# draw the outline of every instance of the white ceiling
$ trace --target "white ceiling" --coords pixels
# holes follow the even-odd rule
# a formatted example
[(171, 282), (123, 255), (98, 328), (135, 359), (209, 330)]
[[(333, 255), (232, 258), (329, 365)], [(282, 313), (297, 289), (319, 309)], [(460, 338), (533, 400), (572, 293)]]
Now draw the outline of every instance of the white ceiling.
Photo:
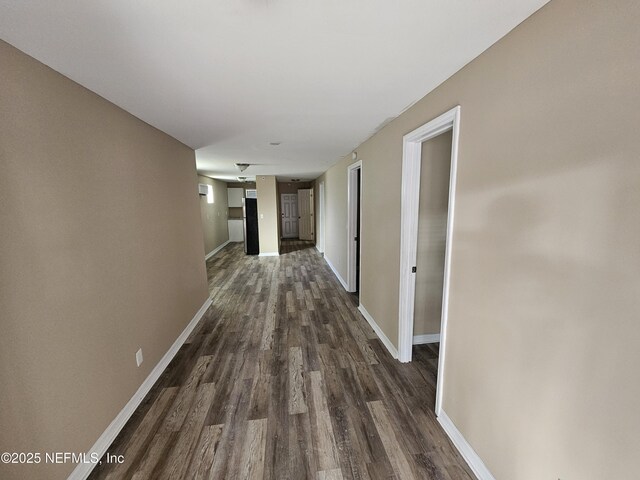
[[(542, 0), (159, 0), (0, 0), (0, 37), (39, 60), (197, 150), (197, 170), (212, 177), (233, 179), (239, 175), (273, 174), (282, 177), (315, 178), (377, 130), (380, 126), (437, 86), (548, 1)], [(241, 174), (234, 166), (235, 162), (256, 164)]]

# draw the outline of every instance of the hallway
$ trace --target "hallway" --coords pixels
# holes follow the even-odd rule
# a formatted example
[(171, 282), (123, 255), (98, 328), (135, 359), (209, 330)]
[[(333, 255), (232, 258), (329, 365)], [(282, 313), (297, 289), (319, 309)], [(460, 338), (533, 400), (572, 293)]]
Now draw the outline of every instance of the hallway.
[(110, 448), (109, 454), (124, 454), (124, 464), (102, 464), (94, 470), (91, 479), (113, 478), (310, 479), (422, 479), (455, 480), (475, 478), (436, 421), (433, 411), (438, 347), (420, 348), (414, 363), (402, 364), (394, 361), (357, 310), (356, 298), (344, 291), (313, 244), (287, 240), (279, 257), (244, 256), (241, 244), (231, 244), (207, 262), (210, 291), (215, 302)]

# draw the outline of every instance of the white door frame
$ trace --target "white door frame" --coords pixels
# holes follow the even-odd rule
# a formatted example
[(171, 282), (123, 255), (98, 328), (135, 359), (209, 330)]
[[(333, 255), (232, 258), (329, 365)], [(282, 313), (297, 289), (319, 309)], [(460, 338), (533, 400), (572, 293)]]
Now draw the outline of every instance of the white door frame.
[[(356, 272), (358, 271), (356, 264), (356, 246), (358, 242), (355, 241), (357, 230), (358, 211), (357, 210), (358, 204), (356, 192), (358, 192), (357, 177), (357, 170), (360, 170), (360, 189), (359, 193), (361, 198), (363, 182), (362, 167), (362, 161), (360, 160), (348, 166), (347, 171), (347, 184), (348, 188), (347, 209), (348, 216), (347, 221), (347, 292), (356, 292)], [(362, 200), (359, 205), (362, 207)], [(359, 243), (361, 248), (361, 238)], [(362, 257), (360, 254), (360, 263)], [(363, 211), (361, 207), (360, 213)], [(362, 214), (359, 218), (362, 219)]]
[(412, 269), (416, 266), (418, 231), (421, 157), (422, 143), (452, 129), (451, 161), (449, 187), (447, 226), (445, 248), (445, 257), (440, 342), (436, 395), (436, 416), (441, 413), (446, 352), (452, 239), (453, 230), (460, 116), (460, 105), (452, 109), (404, 136), (403, 144), (401, 218), (400, 272), (399, 309), (399, 331), (398, 360), (402, 362), (411, 362), (414, 316), (415, 286), (416, 276)]
[(320, 253), (324, 253), (325, 247), (325, 208), (324, 204), (325, 198), (325, 185), (324, 181), (319, 183), (319, 193), (318, 204), (319, 208), (318, 217), (318, 226), (317, 249)]

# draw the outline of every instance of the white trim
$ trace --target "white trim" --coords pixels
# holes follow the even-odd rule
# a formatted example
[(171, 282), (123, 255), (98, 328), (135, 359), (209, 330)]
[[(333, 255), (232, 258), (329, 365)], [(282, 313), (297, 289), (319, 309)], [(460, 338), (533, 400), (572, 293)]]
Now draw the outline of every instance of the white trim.
[(438, 421), (451, 440), (454, 445), (465, 460), (475, 475), (480, 480), (496, 480), (480, 457), (475, 451), (456, 427), (451, 420), (442, 409), (437, 418)]
[[(358, 203), (355, 194), (357, 191), (362, 199), (363, 180), (362, 169), (362, 161), (360, 160), (347, 167), (347, 247), (347, 292), (356, 292), (356, 273), (358, 269), (355, 264), (357, 255), (356, 248), (357, 243), (354, 239), (357, 231), (357, 224), (358, 214), (357, 209)], [(360, 169), (360, 189), (358, 192), (356, 170)], [(360, 222), (362, 222), (362, 202), (360, 202)], [(359, 244), (361, 250), (361, 239)]]
[(259, 256), (265, 257), (272, 256), (279, 256), (279, 253), (277, 252), (266, 252), (262, 253), (259, 253)]
[(413, 345), (417, 345), (435, 343), (440, 343), (440, 334), (423, 334), (421, 335), (413, 335)]
[(418, 214), (420, 190), (421, 143), (452, 129), (451, 163), (450, 172), (448, 208), (441, 322), (441, 332), (436, 393), (436, 414), (441, 413), (444, 383), (444, 370), (446, 358), (446, 343), (448, 315), (451, 260), (455, 204), (455, 198), (460, 120), (460, 106), (457, 106), (408, 134), (403, 137), (403, 153), (402, 176), (400, 265), (399, 306), (399, 361), (404, 362), (411, 361), (411, 354), (413, 339), (414, 305), (415, 297), (415, 275), (411, 268), (416, 265), (418, 228)]
[[(98, 457), (102, 457), (145, 397), (159, 378), (163, 372), (199, 322), (206, 311), (210, 306), (212, 302), (210, 298), (208, 298), (186, 327), (171, 346), (128, 402), (102, 434), (88, 452), (87, 457), (91, 457), (91, 453), (96, 453)], [(84, 480), (89, 476), (96, 464), (88, 462), (89, 463), (81, 463), (72, 471), (67, 480)]]
[(393, 344), (385, 334), (362, 304), (358, 305), (358, 309), (362, 315), (367, 321), (373, 329), (376, 334), (382, 342), (394, 359), (398, 359), (398, 352)]
[(345, 281), (338, 272), (329, 259), (325, 253), (324, 258), (324, 259), (335, 275), (345, 290), (348, 290), (347, 285)]
[(212, 257), (220, 251), (232, 241), (228, 240), (213, 250), (205, 256), (205, 261), (209, 260)]
[(320, 250), (320, 249), (316, 244), (316, 249), (320, 254), (324, 256), (324, 252)]

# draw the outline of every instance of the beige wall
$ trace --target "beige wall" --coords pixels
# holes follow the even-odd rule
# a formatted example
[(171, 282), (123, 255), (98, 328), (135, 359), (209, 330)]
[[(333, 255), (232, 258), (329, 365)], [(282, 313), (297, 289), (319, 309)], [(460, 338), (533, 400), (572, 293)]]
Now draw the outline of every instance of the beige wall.
[(431, 334), (440, 334), (441, 320), (445, 249), (451, 152), (452, 133), (449, 131), (423, 143), (422, 150), (417, 255), (416, 265), (417, 267), (415, 288), (414, 335)]
[[(554, 0), (357, 149), (363, 161), (363, 244), (361, 301), (393, 343), (397, 344), (402, 136), (458, 104), (461, 108), (461, 129), (452, 259), (451, 294), (443, 408), (498, 480), (580, 479), (586, 480), (637, 478), (636, 456), (640, 448), (640, 382), (636, 367), (640, 364), (640, 276), (640, 135), (640, 61), (640, 3), (628, 0), (600, 1)], [(325, 174), (327, 198), (327, 255), (342, 274), (346, 273), (346, 164), (351, 163), (349, 155)]]
[[(208, 297), (193, 151), (12, 47), (0, 41), (0, 276), (0, 450), (12, 452), (87, 452), (128, 401)], [(0, 478), (64, 479), (75, 466), (42, 464), (32, 466), (0, 465)], [(134, 352), (142, 346), (145, 362), (137, 369)]]
[(206, 196), (200, 196), (200, 205), (201, 219), (204, 236), (204, 241), (205, 253), (208, 254), (229, 240), (228, 224), (229, 210), (228, 205), (227, 186), (226, 182), (203, 176), (198, 176), (198, 182), (212, 186), (214, 195), (214, 203), (209, 204)]
[[(315, 191), (319, 191), (319, 184), (325, 181), (325, 205), (326, 209), (325, 220), (325, 248), (324, 257), (336, 270), (345, 282), (347, 278), (347, 167), (354, 163), (350, 154), (336, 164), (315, 181)], [(361, 186), (363, 198), (364, 193), (368, 187), (364, 182), (364, 172)], [(315, 231), (318, 231), (319, 216), (316, 216)], [(316, 211), (319, 211), (318, 201), (320, 195), (316, 195)], [(361, 238), (362, 249), (364, 249), (365, 239)], [(363, 164), (362, 173), (366, 169)], [(371, 204), (367, 209), (371, 208)]]
[(228, 218), (242, 219), (243, 217), (243, 208), (241, 207), (229, 207), (228, 212)]
[(256, 187), (256, 183), (254, 182), (226, 182), (227, 187), (230, 188), (244, 188), (245, 190), (250, 189), (255, 189)]
[(258, 221), (260, 252), (261, 254), (268, 253), (279, 253), (279, 237), (278, 230), (279, 218), (277, 212), (277, 193), (276, 180), (275, 176), (260, 176), (256, 178), (258, 217)]
[(307, 189), (313, 187), (314, 182), (277, 182), (278, 194), (297, 194), (298, 189)]

